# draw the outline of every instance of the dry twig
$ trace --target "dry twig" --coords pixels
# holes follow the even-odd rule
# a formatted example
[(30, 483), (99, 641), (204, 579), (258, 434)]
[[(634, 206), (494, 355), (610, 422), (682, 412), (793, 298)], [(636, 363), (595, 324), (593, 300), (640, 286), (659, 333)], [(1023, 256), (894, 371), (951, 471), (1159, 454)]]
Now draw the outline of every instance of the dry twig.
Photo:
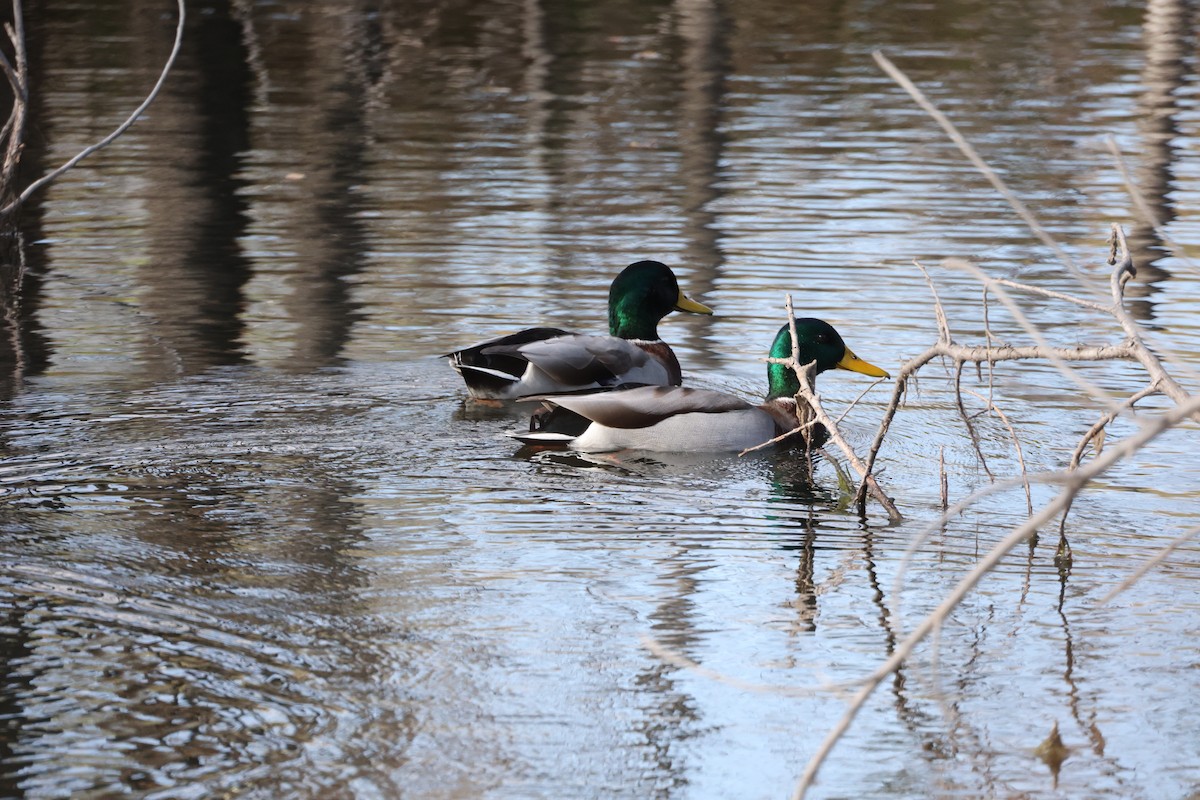
[[(161, 90), (181, 48), (185, 19), (185, 0), (177, 0), (178, 19), (173, 47), (155, 84), (144, 100), (116, 129), (100, 140), (86, 147), (63, 164), (32, 183), (23, 191), (0, 209), (0, 218), (12, 216), (36, 192), (75, 166), (85, 158), (110, 144), (129, 129), (151, 104)], [(9, 137), (3, 166), (0, 175), (7, 193), (23, 146), (25, 110), (27, 103), (27, 84), (23, 42), (24, 36), (20, 0), (14, 0), (14, 16), (18, 26), (8, 31), (18, 53), (16, 70), (6, 63), (1, 65), (14, 87), (14, 110), (6, 129)]]
[[(1039, 528), (1061, 513), (1064, 518), (1072, 503), (1087, 484), (1167, 430), (1187, 421), (1200, 419), (1200, 398), (1189, 395), (1167, 372), (1161, 360), (1146, 344), (1144, 333), (1124, 307), (1124, 290), (1135, 269), (1122, 228), (1112, 225), (1112, 249), (1109, 303), (1077, 298), (1007, 280), (993, 279), (966, 261), (953, 263), (976, 277), (989, 293), (994, 293), (1035, 341), (1034, 347), (1020, 348), (993, 345), (989, 328), (986, 348), (965, 348), (953, 342), (940, 302), (934, 292), (940, 339), (918, 357), (909, 360), (900, 368), (889, 404), (865, 464), (868, 475), (905, 391), (905, 385), (928, 361), (941, 357), (952, 359), (959, 371), (964, 362), (988, 363), (1015, 358), (1047, 359), (1104, 407), (1107, 412), (1086, 433), (1074, 451), (1068, 469), (1034, 475), (1013, 478), (991, 484), (949, 508), (910, 542), (895, 579), (898, 587), (915, 552), (945, 523), (986, 496), (1009, 489), (1021, 482), (1061, 486), (1053, 498), (1000, 541), (959, 582), (936, 609), (925, 617), (910, 634), (899, 639), (889, 658), (872, 673), (809, 762), (792, 795), (802, 799), (824, 761), (866, 701), (883, 680), (902, 665), (920, 642), (934, 635), (957, 605), (1016, 545), (1035, 535)], [(1071, 350), (1051, 346), (1007, 293), (1009, 289), (1040, 295), (1113, 315), (1126, 338), (1117, 344)], [(875, 53), (876, 61), (934, 118), (1020, 214), (1034, 232), (1063, 259), (1092, 295), (1091, 288), (1063, 251), (953, 127), (913, 84), (881, 54)], [(1069, 368), (1068, 362), (1116, 358), (1138, 361), (1149, 375), (1149, 384), (1120, 404)], [(1109, 423), (1149, 395), (1159, 393), (1169, 396), (1176, 406), (1156, 415), (1140, 415), (1139, 430), (1102, 452), (1098, 446), (1092, 460), (1081, 465), (1083, 453)], [(1100, 602), (1106, 602), (1199, 532), (1199, 527), (1187, 531)], [(899, 608), (894, 607), (890, 619), (899, 620)]]
[[(892, 521), (898, 521), (903, 518), (891, 498), (887, 496), (870, 471), (841, 433), (836, 422), (824, 408), (815, 387), (813, 369), (816, 363), (800, 364), (798, 342), (795, 327), (795, 318), (791, 295), (787, 294), (785, 301), (792, 342), (792, 355), (786, 359), (768, 358), (768, 362), (782, 364), (792, 369), (797, 376), (800, 388), (796, 396), (797, 404), (797, 413), (801, 415), (803, 429), (818, 423), (825, 428), (830, 440), (839, 447), (862, 481), (862, 485), (883, 507)], [(784, 435), (793, 435), (801, 429)]]
[[(1076, 471), (1063, 471), (1031, 476), (1034, 482), (1063, 485), (1059, 494), (997, 544), (965, 575), (937, 608), (923, 619), (910, 634), (898, 642), (891, 656), (873, 672), (853, 699), (840, 721), (830, 732), (809, 762), (792, 795), (795, 800), (802, 799), (816, 777), (822, 763), (848, 728), (865, 702), (884, 679), (905, 662), (919, 643), (940, 627), (948, 616), (974, 587), (992, 570), (1011, 549), (1031, 535), (1065, 509), (1085, 485), (1131, 454), (1135, 453), (1159, 435), (1200, 411), (1200, 397), (1191, 399), (1147, 421), (1139, 432), (1127, 438)], [(990, 486), (954, 506), (927, 527), (922, 536), (926, 537), (949, 519), (985, 496), (1012, 486), (1014, 482), (1009, 481)]]

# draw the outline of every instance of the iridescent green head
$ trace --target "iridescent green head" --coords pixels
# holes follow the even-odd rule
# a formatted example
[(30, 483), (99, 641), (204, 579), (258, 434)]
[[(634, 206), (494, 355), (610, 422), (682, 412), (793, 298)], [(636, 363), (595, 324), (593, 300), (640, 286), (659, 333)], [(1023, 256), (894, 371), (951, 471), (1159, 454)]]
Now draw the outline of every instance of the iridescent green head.
[[(800, 318), (795, 321), (799, 361), (801, 365), (816, 362), (815, 375), (837, 367), (874, 377), (889, 377), (887, 372), (857, 357), (845, 344), (838, 332), (828, 323), (816, 318)], [(799, 382), (793, 370), (781, 364), (769, 363), (768, 368), (768, 399), (794, 396), (799, 389)], [(780, 329), (771, 347), (769, 355), (773, 358), (789, 358), (792, 352), (792, 342), (789, 327), (786, 323)]]
[(663, 317), (675, 310), (712, 315), (711, 309), (687, 297), (680, 289), (675, 275), (666, 265), (655, 261), (640, 261), (624, 269), (611, 283), (609, 295), (609, 334), (623, 338), (653, 341), (658, 339), (657, 324)]

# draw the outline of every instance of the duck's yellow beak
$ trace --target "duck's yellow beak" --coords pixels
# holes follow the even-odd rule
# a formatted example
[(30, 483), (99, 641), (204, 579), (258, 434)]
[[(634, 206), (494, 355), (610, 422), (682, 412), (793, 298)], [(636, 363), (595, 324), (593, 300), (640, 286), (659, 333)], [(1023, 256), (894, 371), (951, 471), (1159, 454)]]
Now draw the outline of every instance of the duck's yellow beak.
[(675, 310), (708, 315), (712, 315), (713, 311), (708, 307), (688, 297), (680, 290), (677, 301), (675, 306)]
[(890, 377), (886, 371), (859, 358), (848, 348), (846, 348), (843, 357), (836, 365), (837, 368), (843, 369), (878, 378), (886, 378)]

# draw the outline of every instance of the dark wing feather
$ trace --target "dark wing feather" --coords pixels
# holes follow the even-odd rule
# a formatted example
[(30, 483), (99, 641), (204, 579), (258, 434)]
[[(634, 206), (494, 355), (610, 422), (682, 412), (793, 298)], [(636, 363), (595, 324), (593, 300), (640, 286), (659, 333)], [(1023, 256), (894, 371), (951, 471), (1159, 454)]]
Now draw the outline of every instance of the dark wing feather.
[(518, 350), (521, 346), (557, 337), (570, 336), (570, 332), (555, 328), (543, 327), (536, 327), (523, 330), (517, 333), (477, 343), (444, 355), (458, 365), (502, 372), (518, 378), (524, 373), (528, 361), (519, 355)]
[(529, 362), (557, 382), (570, 386), (587, 385), (593, 383), (604, 385), (612, 383), (622, 375), (647, 363), (651, 357), (635, 345), (621, 338), (609, 336), (566, 335), (515, 346), (489, 347), (484, 351), (488, 356), (512, 354)]

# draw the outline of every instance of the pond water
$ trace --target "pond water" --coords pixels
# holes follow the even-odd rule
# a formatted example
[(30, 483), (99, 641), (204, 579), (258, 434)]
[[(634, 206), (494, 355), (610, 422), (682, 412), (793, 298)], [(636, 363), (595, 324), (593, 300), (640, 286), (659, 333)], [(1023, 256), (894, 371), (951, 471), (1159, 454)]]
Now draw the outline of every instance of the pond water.
[[(791, 292), (799, 312), (831, 321), (860, 356), (893, 371), (938, 336), (929, 290), (914, 260), (929, 268), (958, 340), (981, 344), (985, 327), (979, 283), (942, 260), (968, 257), (989, 273), (1068, 293), (1087, 291), (870, 56), (881, 49), (941, 107), (1076, 261), (1090, 290), (1106, 292), (1109, 224), (1125, 225), (1141, 268), (1129, 305), (1187, 386), (1197, 386), (1200, 325), (1200, 118), (1194, 8), (1182, 2), (891, 2), (430, 0), (374, 3), (190, 2), (181, 59), (151, 110), (125, 136), (54, 183), (22, 216), (23, 296), (5, 303), (0, 449), (0, 796), (20, 797), (786, 798), (857, 687), (986, 552), (1027, 516), (1024, 491), (995, 494), (939, 527), (941, 460), (953, 501), (1021, 469), (1002, 419), (977, 417), (982, 462), (955, 408), (948, 371), (932, 363), (909, 393), (880, 455), (880, 479), (905, 516), (896, 524), (874, 503), (858, 515), (825, 457), (810, 480), (794, 457), (529, 456), (503, 435), (523, 413), (473, 405), (441, 353), (534, 323), (603, 332), (608, 282), (622, 266), (645, 257), (665, 261), (715, 316), (671, 315), (659, 329), (677, 351), (688, 383), (757, 398), (765, 389), (763, 357)], [(1093, 484), (1066, 524), (1074, 559), (1069, 572), (1056, 567), (1057, 526), (1012, 553), (873, 696), (830, 756), (808, 796), (826, 798), (1030, 797), (1183, 798), (1200, 796), (1200, 733), (1192, 704), (1200, 688), (1200, 545), (1187, 543), (1115, 600), (1101, 599), (1200, 519), (1200, 453), (1192, 424), (1168, 433)], [(29, 169), (51, 168), (115, 127), (149, 90), (170, 49), (175, 20), (170, 4), (130, 0), (38, 4), (28, 17), (34, 102)], [(966, 379), (1011, 419), (1030, 471), (1061, 468), (1101, 408), (1051, 366), (1027, 361)], [(1121, 340), (1112, 319), (1040, 298), (1024, 308), (1052, 341), (1069, 346)], [(843, 424), (854, 446), (867, 448), (891, 391), (885, 381), (852, 407)], [(1146, 384), (1139, 366), (1104, 362), (1078, 371), (1120, 399)], [(872, 384), (846, 372), (821, 376), (823, 399), (840, 412)], [(1162, 227), (1140, 218), (1107, 145), (1112, 137)], [(1026, 344), (1029, 336), (993, 301), (987, 316), (997, 339)], [(1067, 753), (1058, 770), (1038, 750), (1056, 727)], [(1119, 420), (1109, 443), (1136, 430)], [(1033, 486), (1035, 508), (1054, 494)]]

